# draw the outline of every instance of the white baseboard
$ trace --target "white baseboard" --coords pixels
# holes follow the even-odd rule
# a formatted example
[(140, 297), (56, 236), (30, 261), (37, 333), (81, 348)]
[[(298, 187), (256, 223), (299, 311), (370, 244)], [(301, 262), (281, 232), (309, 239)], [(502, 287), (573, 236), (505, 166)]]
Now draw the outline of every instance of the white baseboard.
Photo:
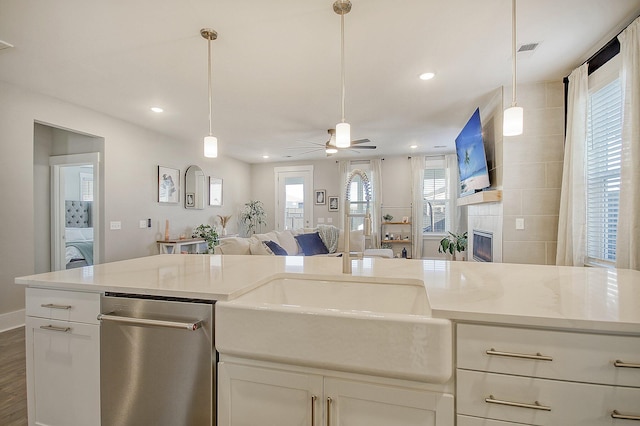
[(25, 322), (25, 309), (20, 310), (3, 314), (0, 314), (0, 332), (6, 331), (23, 326), (24, 326)]

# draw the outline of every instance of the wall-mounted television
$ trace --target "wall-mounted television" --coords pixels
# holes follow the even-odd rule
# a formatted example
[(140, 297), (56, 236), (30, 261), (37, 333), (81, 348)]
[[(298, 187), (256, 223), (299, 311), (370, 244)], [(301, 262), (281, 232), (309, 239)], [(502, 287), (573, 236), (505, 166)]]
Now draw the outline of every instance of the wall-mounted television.
[(478, 107), (455, 140), (456, 150), (460, 181), (461, 196), (469, 195), (486, 188), (490, 187), (490, 182), (481, 124), (479, 109)]

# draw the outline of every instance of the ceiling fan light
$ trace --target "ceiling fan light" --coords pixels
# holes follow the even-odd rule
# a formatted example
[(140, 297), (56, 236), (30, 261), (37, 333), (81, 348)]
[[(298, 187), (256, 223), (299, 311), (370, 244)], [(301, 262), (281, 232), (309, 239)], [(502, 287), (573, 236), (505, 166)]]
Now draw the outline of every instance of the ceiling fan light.
[(339, 148), (346, 148), (350, 147), (351, 136), (350, 135), (350, 124), (343, 122), (336, 125), (336, 146)]
[(204, 156), (208, 158), (217, 158), (218, 154), (218, 147), (217, 138), (213, 136), (209, 135), (211, 136), (206, 136), (204, 139)]
[(523, 134), (523, 108), (521, 107), (513, 106), (509, 108), (504, 110), (503, 125), (503, 136), (515, 136)]

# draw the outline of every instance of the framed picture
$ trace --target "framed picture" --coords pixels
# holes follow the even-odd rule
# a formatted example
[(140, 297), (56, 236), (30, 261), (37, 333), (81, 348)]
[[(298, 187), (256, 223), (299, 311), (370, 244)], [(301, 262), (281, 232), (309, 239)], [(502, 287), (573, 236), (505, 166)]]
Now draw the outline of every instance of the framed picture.
[(195, 194), (193, 193), (186, 193), (186, 207), (195, 207)]
[(322, 189), (323, 190), (315, 190), (315, 205), (325, 205), (326, 203), (326, 190)]
[(180, 184), (180, 170), (162, 166), (158, 166), (158, 202), (161, 203), (175, 204), (179, 203), (180, 196), (179, 192)]
[(222, 192), (223, 186), (223, 180), (220, 178), (209, 177), (209, 206), (222, 206), (223, 204)]
[(328, 199), (328, 210), (331, 211), (335, 211), (335, 212), (339, 211), (339, 197), (337, 196), (329, 196)]

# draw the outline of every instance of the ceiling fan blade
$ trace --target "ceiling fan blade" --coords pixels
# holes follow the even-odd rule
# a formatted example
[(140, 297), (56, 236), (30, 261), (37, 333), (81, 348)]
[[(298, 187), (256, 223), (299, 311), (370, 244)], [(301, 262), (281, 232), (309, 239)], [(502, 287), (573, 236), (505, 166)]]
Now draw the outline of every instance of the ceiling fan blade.
[[(378, 147), (374, 146), (359, 146), (357, 147), (351, 147), (354, 149), (359, 149), (357, 150), (364, 149), (375, 149)], [(348, 149), (350, 148), (345, 148)]]
[(356, 145), (370, 142), (370, 140), (368, 139), (361, 139), (352, 141), (351, 142), (352, 145)]
[(299, 153), (293, 154), (296, 156), (301, 156), (312, 153), (324, 150), (323, 148), (321, 149), (314, 149)]
[(316, 149), (320, 149), (325, 147), (325, 143), (305, 142), (310, 145), (292, 146), (285, 149), (306, 149), (313, 148), (313, 146), (317, 146), (318, 148)]

